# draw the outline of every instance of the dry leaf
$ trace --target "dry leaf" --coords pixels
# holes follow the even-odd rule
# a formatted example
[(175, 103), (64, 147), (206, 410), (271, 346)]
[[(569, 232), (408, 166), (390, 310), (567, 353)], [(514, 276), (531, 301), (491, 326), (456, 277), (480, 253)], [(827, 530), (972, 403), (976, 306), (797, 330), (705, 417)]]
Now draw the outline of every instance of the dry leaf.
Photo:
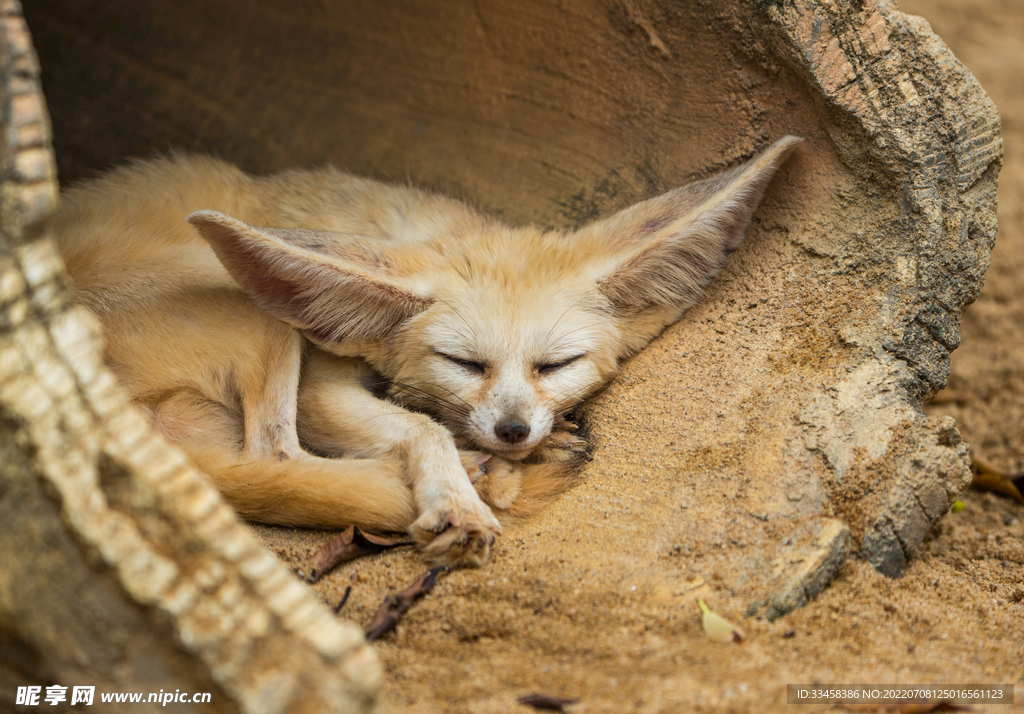
[(563, 712), (565, 706), (577, 703), (580, 700), (569, 698), (560, 698), (544, 694), (536, 693), (519, 697), (517, 701), (522, 704), (538, 709)]
[(702, 599), (698, 599), (698, 603), (703, 613), (703, 628), (707, 637), (713, 641), (723, 643), (742, 642), (744, 635), (743, 630), (711, 610)]
[(412, 605), (416, 599), (433, 589), (439, 574), (450, 572), (450, 568), (443, 566), (430, 570), (422, 575), (403, 591), (386, 596), (366, 631), (366, 637), (368, 641), (373, 641), (379, 638), (395, 627), (402, 616)]
[(972, 486), (979, 489), (993, 492), (1008, 496), (1020, 503), (1024, 504), (1024, 496), (1021, 491), (1024, 487), (1024, 474), (1015, 475), (1009, 475), (993, 467), (977, 457), (972, 457), (972, 468), (974, 475)]
[(406, 545), (412, 545), (413, 541), (399, 537), (395, 538), (363, 531), (353, 526), (351, 526), (321, 548), (312, 556), (310, 576), (306, 579), (310, 583), (314, 583), (339, 564), (388, 549)]

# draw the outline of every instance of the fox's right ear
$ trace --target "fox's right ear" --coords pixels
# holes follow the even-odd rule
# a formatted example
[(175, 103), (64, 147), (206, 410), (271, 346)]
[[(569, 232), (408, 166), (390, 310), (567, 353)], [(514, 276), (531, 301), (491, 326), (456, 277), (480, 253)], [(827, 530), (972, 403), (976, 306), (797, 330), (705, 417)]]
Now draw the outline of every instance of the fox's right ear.
[(254, 227), (214, 211), (197, 211), (186, 218), (209, 243), (228, 272), (257, 305), (279, 319), (301, 330), (324, 345), (356, 340), (378, 340), (389, 334), (400, 324), (429, 306), (432, 299), (400, 284), (383, 252), (361, 237), (327, 232)]
[(593, 246), (593, 254), (605, 256), (596, 267), (598, 288), (617, 309), (625, 313), (637, 313), (653, 308), (687, 309), (696, 303), (706, 286), (740, 244), (772, 176), (802, 139), (788, 135), (747, 163), (707, 179), (695, 182), (626, 209), (611, 217), (587, 226), (577, 234), (582, 245)]

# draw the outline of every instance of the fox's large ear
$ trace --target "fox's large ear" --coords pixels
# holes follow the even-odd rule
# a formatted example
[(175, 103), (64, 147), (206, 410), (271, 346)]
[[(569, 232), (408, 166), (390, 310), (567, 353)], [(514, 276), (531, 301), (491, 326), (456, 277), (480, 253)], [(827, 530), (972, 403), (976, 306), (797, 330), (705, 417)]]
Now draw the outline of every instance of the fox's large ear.
[(225, 268), (257, 305), (279, 319), (303, 331), (325, 345), (353, 340), (377, 340), (387, 335), (401, 323), (429, 306), (432, 300), (398, 284), (383, 252), (365, 239), (355, 236), (325, 232), (254, 227), (214, 211), (196, 211), (187, 219), (209, 243)]
[(586, 227), (579, 232), (581, 240), (600, 241), (603, 245), (599, 253), (613, 256), (598, 267), (598, 287), (617, 309), (626, 312), (637, 312), (656, 307), (688, 308), (696, 303), (705, 287), (744, 239), (746, 230), (772, 176), (802, 139), (788, 135), (759, 156), (740, 166), (707, 179), (696, 182), (628, 208), (609, 218)]

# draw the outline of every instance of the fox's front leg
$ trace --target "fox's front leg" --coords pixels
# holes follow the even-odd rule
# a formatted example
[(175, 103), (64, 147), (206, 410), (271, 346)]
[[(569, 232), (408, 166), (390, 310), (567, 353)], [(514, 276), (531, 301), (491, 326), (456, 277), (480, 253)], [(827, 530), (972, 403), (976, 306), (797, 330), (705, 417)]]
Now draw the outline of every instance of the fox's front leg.
[(313, 349), (304, 368), (299, 390), (298, 429), (301, 440), (318, 451), (352, 457), (398, 459), (404, 463), (419, 515), (408, 529), (428, 559), (439, 564), (462, 566), (480, 566), (487, 560), (496, 534), (501, 532), (500, 524), (473, 488), (450, 432), (425, 415), (411, 412), (373, 396), (364, 382), (373, 374), (360, 360), (340, 358)]

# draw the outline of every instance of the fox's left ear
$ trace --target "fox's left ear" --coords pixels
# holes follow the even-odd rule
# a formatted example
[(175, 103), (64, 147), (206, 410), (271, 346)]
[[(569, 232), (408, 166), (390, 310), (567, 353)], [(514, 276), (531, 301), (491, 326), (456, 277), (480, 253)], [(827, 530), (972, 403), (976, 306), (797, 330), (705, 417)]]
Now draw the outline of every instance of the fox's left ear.
[(653, 308), (677, 308), (681, 311), (695, 304), (706, 286), (740, 244), (772, 176), (802, 139), (788, 135), (747, 163), (707, 179), (698, 181), (626, 209), (611, 217), (583, 228), (577, 235), (582, 244), (599, 242), (595, 254), (609, 256), (597, 266), (598, 288), (619, 311), (634, 313)]
[(325, 348), (353, 341), (380, 340), (390, 334), (403, 322), (429, 306), (433, 298), (406, 284), (390, 265), (389, 256), (382, 248), (359, 236), (316, 231), (292, 230), (252, 226), (214, 211), (196, 211), (187, 219), (210, 245), (225, 268), (255, 304), (280, 320), (295, 327)]

